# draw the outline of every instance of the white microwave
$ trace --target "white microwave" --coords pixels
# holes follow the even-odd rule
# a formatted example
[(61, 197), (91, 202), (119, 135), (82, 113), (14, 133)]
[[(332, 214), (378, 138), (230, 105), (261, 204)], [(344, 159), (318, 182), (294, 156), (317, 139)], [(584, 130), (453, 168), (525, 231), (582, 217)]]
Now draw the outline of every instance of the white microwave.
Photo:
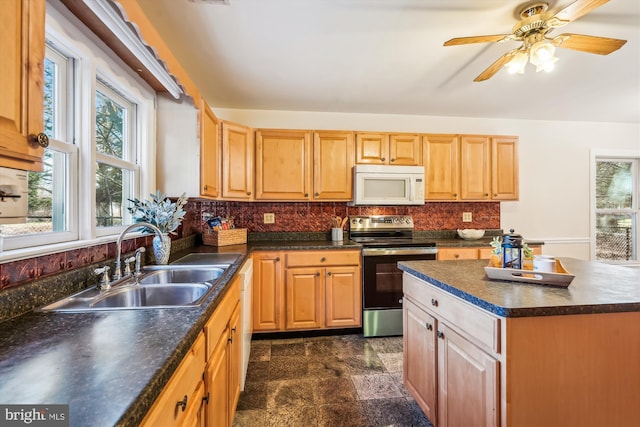
[(353, 169), (353, 202), (349, 205), (421, 205), (425, 203), (424, 188), (424, 167), (420, 166), (363, 165), (355, 165)]

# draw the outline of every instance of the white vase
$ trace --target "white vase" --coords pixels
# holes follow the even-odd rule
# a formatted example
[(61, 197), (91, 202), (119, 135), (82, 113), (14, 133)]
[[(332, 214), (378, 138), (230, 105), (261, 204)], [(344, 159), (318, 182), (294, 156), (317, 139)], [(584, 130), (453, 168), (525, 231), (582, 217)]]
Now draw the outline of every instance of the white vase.
[(156, 264), (161, 265), (168, 264), (170, 254), (171, 244), (171, 239), (167, 233), (163, 233), (161, 240), (157, 234), (153, 239), (152, 243), (155, 260)]

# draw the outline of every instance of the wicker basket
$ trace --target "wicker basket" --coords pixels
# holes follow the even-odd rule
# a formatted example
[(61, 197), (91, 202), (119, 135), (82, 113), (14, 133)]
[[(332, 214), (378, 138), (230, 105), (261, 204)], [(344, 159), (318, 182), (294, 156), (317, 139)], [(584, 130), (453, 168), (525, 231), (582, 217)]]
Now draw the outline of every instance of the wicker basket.
[(203, 234), (203, 245), (220, 246), (225, 246), (239, 244), (245, 244), (247, 241), (247, 229), (243, 228), (235, 228), (237, 229), (221, 230), (217, 230), (207, 229)]

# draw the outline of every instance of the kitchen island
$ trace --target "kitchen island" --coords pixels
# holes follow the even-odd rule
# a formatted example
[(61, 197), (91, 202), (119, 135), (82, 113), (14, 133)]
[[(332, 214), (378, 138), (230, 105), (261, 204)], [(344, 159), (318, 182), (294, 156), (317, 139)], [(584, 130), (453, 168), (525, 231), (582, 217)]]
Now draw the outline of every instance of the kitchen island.
[(485, 273), (486, 260), (426, 262), (422, 261), (401, 262), (399, 266), (404, 272), (404, 383), (429, 418), (437, 427), (471, 425), (512, 427), (529, 426), (636, 426), (640, 416), (640, 270), (562, 257), (563, 266), (576, 276), (568, 288), (562, 288), (488, 280)]

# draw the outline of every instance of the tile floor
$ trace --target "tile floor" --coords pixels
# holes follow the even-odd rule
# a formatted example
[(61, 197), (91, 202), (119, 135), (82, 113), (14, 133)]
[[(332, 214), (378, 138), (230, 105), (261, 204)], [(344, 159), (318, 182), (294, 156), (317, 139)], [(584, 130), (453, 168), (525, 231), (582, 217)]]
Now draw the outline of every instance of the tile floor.
[(337, 336), (252, 341), (251, 354), (245, 388), (240, 397), (234, 422), (235, 427), (321, 427), (432, 426), (402, 384), (402, 337), (364, 338), (360, 335), (341, 335)]

